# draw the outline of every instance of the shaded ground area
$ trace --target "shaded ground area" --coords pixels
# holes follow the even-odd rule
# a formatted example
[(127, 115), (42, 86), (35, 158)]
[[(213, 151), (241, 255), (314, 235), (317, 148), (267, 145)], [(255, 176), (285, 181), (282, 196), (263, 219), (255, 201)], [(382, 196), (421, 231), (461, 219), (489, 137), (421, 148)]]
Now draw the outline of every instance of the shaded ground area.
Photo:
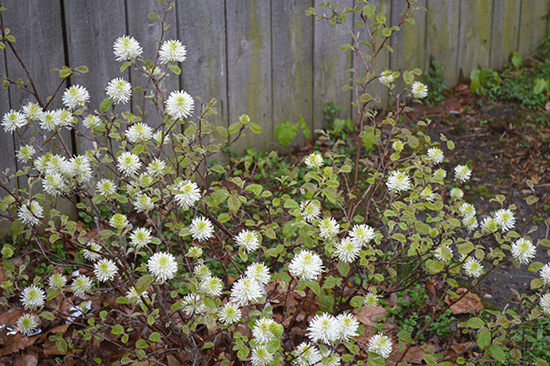
[[(535, 213), (530, 224), (524, 227), (538, 205), (550, 196), (550, 183), (547, 178), (550, 170), (550, 129), (548, 128), (547, 113), (539, 111), (527, 111), (514, 104), (488, 103), (472, 95), (467, 85), (460, 85), (452, 95), (436, 106), (420, 106), (409, 117), (412, 121), (429, 118), (432, 122), (426, 131), (432, 138), (438, 140), (441, 132), (456, 143), (456, 148), (453, 152), (445, 151), (451, 167), (460, 164), (471, 163), (473, 171), (470, 190), (465, 190), (465, 199), (476, 206), (480, 218), (490, 215), (492, 211), (499, 208), (498, 203), (489, 201), (498, 193), (506, 196), (505, 205), (515, 204), (518, 208), (516, 212), (516, 230), (524, 235), (528, 234), (534, 243), (539, 239), (547, 237), (550, 220), (550, 206), (543, 207)], [(486, 300), (500, 308), (510, 302), (514, 302), (513, 288), (521, 293), (531, 293), (529, 283), (539, 274), (529, 272), (524, 265), (522, 269), (510, 264), (501, 267), (499, 271), (492, 273), (480, 285), (480, 290)], [(533, 193), (527, 184), (530, 180), (537, 195), (542, 198), (538, 203), (530, 206), (526, 203), (525, 198)], [(536, 260), (544, 263), (548, 262), (548, 254), (544, 247), (538, 247)], [(538, 228), (531, 232), (534, 225)]]

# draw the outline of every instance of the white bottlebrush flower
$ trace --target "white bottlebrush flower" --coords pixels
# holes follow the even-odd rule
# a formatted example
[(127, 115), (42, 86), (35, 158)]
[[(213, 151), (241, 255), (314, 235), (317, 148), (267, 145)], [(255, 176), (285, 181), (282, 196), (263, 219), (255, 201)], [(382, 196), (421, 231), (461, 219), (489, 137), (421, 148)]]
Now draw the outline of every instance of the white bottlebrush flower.
[(274, 355), (269, 352), (265, 347), (258, 347), (254, 349), (253, 348), (251, 360), (253, 366), (266, 366), (270, 364), (273, 360), (274, 359)]
[(430, 186), (426, 186), (421, 192), (420, 194), (420, 198), (429, 202), (433, 202), (435, 199), (436, 198)]
[(133, 230), (132, 234), (130, 236), (130, 244), (138, 249), (139, 249), (149, 244), (152, 240), (151, 229), (141, 227)]
[(178, 40), (169, 40), (163, 42), (159, 51), (159, 59), (161, 63), (176, 62), (183, 62), (186, 57), (186, 49), (184, 45)]
[(117, 191), (117, 187), (114, 181), (107, 179), (101, 179), (96, 185), (96, 193), (107, 199), (113, 198)]
[(480, 261), (474, 258), (470, 257), (463, 263), (463, 268), (466, 274), (471, 277), (476, 278), (482, 275), (483, 271), (483, 266)]
[(194, 101), (188, 93), (184, 91), (173, 91), (169, 96), (166, 102), (166, 113), (170, 116), (174, 118), (179, 120), (184, 119), (192, 114), (194, 109)]
[(293, 364), (297, 366), (311, 366), (319, 364), (322, 359), (321, 353), (319, 351), (316, 346), (308, 342), (303, 342), (291, 353), (295, 358)]
[(452, 252), (449, 246), (445, 245), (441, 245), (434, 251), (434, 255), (436, 259), (442, 262), (446, 263), (450, 261), (452, 257)]
[(92, 115), (88, 115), (83, 121), (83, 125), (87, 128), (93, 131), (93, 130), (97, 129), (102, 126), (102, 122), (100, 118), (98, 116)]
[(120, 36), (114, 43), (113, 47), (113, 51), (117, 61), (124, 61), (133, 59), (142, 55), (143, 50), (139, 43), (135, 38), (128, 36)]
[(403, 142), (399, 140), (395, 140), (392, 144), (392, 148), (395, 152), (399, 154), (403, 150), (404, 146)]
[(82, 183), (90, 181), (92, 177), (92, 170), (89, 159), (85, 156), (76, 156), (71, 158), (67, 166), (69, 170), (70, 176), (76, 180), (77, 182)]
[(258, 249), (260, 245), (259, 235), (256, 231), (242, 230), (234, 239), (235, 243), (238, 245), (241, 250), (248, 252), (252, 252)]
[(476, 229), (479, 225), (476, 217), (474, 216), (466, 216), (468, 217), (464, 217), (462, 221), (463, 225), (467, 228), (468, 231), (472, 231)]
[(365, 297), (365, 305), (369, 307), (373, 307), (378, 305), (379, 295), (371, 291)]
[(28, 121), (23, 113), (13, 110), (9, 110), (11, 111), (3, 115), (2, 124), (6, 133), (12, 133), (16, 130), (26, 125)]
[(481, 224), (481, 228), (484, 233), (493, 233), (497, 231), (499, 226), (498, 225), (494, 220), (492, 217), (486, 217), (482, 220)]
[(76, 278), (72, 281), (71, 288), (75, 296), (81, 296), (90, 291), (92, 287), (92, 280), (88, 277), (84, 275), (81, 275)]
[(465, 165), (457, 165), (454, 170), (455, 174), (455, 180), (460, 183), (463, 183), (469, 180), (471, 176), (471, 169), (469, 168)]
[(231, 301), (236, 304), (241, 306), (245, 306), (251, 303), (255, 303), (263, 296), (263, 292), (260, 284), (256, 281), (247, 277), (243, 277), (236, 281), (233, 285), (231, 292)]
[(194, 239), (200, 241), (205, 241), (209, 239), (213, 236), (214, 230), (212, 223), (208, 218), (197, 217), (193, 219), (190, 227), (190, 231)]
[(197, 246), (193, 246), (187, 251), (186, 256), (189, 257), (197, 259), (201, 257), (203, 253), (203, 249)]
[(511, 246), (511, 250), (513, 258), (522, 264), (528, 264), (536, 255), (536, 249), (530, 240), (524, 238), (520, 238)]
[(543, 280), (544, 285), (550, 285), (550, 263), (548, 263), (542, 267), (540, 271), (540, 275), (542, 280)]
[(434, 147), (435, 148), (430, 148), (427, 152), (427, 159), (436, 165), (441, 163), (444, 159), (444, 155), (441, 149)]
[(395, 79), (393, 75), (392, 71), (386, 69), (386, 70), (383, 71), (379, 77), (379, 81), (384, 85), (388, 87), (393, 83)]
[(309, 201), (305, 202), (302, 202), (300, 208), (301, 206), (301, 214), (302, 216), (306, 221), (311, 222), (318, 218), (321, 212), (320, 205), (317, 201)]
[(168, 253), (159, 252), (152, 255), (149, 259), (147, 263), (148, 268), (152, 275), (156, 277), (156, 280), (162, 283), (173, 278), (177, 272), (178, 266), (175, 258), (172, 254)]
[(198, 264), (194, 269), (194, 276), (198, 278), (201, 282), (202, 281), (206, 278), (211, 277), (211, 273), (209, 268), (204, 264)]
[(61, 174), (54, 173), (48, 175), (43, 178), (42, 183), (44, 191), (49, 194), (53, 196), (59, 196), (68, 189)]
[(35, 285), (30, 285), (32, 286), (27, 287), (22, 291), (21, 296), (21, 301), (25, 309), (35, 309), (44, 306), (45, 302), (45, 294), (43, 290)]
[(118, 213), (117, 213), (110, 218), (109, 225), (118, 230), (122, 230), (128, 226), (129, 224), (126, 215)]
[(140, 168), (142, 164), (138, 156), (130, 152), (124, 152), (118, 156), (117, 161), (117, 169), (126, 176), (135, 175)]
[(12, 257), (15, 253), (15, 248), (9, 244), (4, 244), (2, 247), (1, 251), (0, 249), (0, 254), (1, 254), (3, 258), (8, 259)]
[(271, 276), (270, 272), (267, 266), (262, 263), (253, 263), (247, 267), (245, 274), (246, 277), (255, 280), (259, 283), (263, 285), (267, 284), (270, 280)]
[(152, 138), (153, 132), (152, 128), (147, 125), (143, 123), (137, 123), (128, 128), (125, 134), (129, 142), (133, 144), (149, 141)]
[(234, 303), (228, 302), (221, 308), (218, 312), (219, 319), (223, 324), (228, 325), (238, 322), (242, 316), (240, 308), (236, 305)]
[(411, 91), (413, 95), (414, 98), (418, 99), (422, 99), (428, 96), (428, 89), (426, 85), (420, 82), (417, 81), (412, 84), (412, 88)]
[(266, 318), (262, 318), (257, 321), (252, 331), (253, 337), (257, 340), (260, 345), (265, 345), (271, 341), (279, 339), (280, 335), (282, 334), (281, 329), (279, 329), (283, 327), (278, 324), (272, 319)]
[(144, 194), (140, 194), (133, 202), (135, 208), (137, 212), (143, 212), (147, 213), (149, 211), (154, 209), (155, 205), (152, 201), (152, 200), (148, 195)]
[(163, 177), (166, 173), (167, 171), (165, 162), (157, 158), (155, 158), (147, 167), (147, 173), (154, 177), (159, 177), (157, 178)]
[(359, 255), (361, 247), (358, 245), (348, 237), (343, 239), (338, 243), (335, 246), (334, 256), (338, 258), (340, 261), (348, 263), (355, 261)]
[(375, 334), (369, 341), (369, 346), (368, 351), (379, 355), (384, 358), (388, 358), (392, 351), (392, 343), (390, 339), (386, 336), (379, 334)]
[(40, 322), (39, 317), (33, 314), (25, 314), (23, 315), (18, 318), (16, 323), (18, 331), (23, 334), (27, 336), (31, 334), (38, 326)]
[(201, 196), (199, 188), (197, 184), (188, 180), (187, 180), (180, 183), (176, 188), (174, 197), (178, 205), (185, 210), (195, 205), (196, 202), (200, 200)]
[(352, 242), (361, 248), (361, 247), (366, 246), (369, 242), (375, 238), (375, 233), (373, 228), (364, 224), (359, 225), (354, 225), (350, 232), (349, 231), (349, 236)]
[(336, 317), (332, 315), (327, 313), (323, 313), (323, 314), (315, 316), (309, 323), (307, 335), (313, 342), (318, 342), (328, 344), (335, 342), (339, 338), (340, 334), (340, 326), (339, 322)]
[(339, 334), (338, 338), (343, 341), (347, 341), (358, 335), (359, 322), (356, 317), (350, 314), (340, 314), (337, 318), (339, 325)]
[[(434, 174), (433, 175), (434, 180), (442, 181), (446, 178), (447, 174), (447, 172), (443, 169), (440, 168), (440, 169), (435, 170)], [(442, 182), (438, 182), (441, 183), (442, 185)]]
[(510, 230), (514, 228), (515, 224), (515, 219), (514, 215), (512, 211), (508, 209), (500, 209), (494, 213), (494, 220), (500, 227), (502, 232), (505, 232)]
[(331, 217), (332, 218), (326, 218), (320, 221), (318, 225), (319, 229), (319, 235), (321, 238), (328, 239), (335, 238), (338, 233), (340, 229), (340, 225), (337, 223), (335, 219)]
[(155, 142), (157, 146), (165, 145), (169, 143), (170, 141), (170, 136), (162, 131), (159, 130), (153, 134), (153, 139)]
[(112, 281), (118, 270), (113, 260), (107, 259), (103, 259), (103, 260), (96, 262), (94, 266), (94, 272), (98, 280), (102, 282)]
[(549, 315), (550, 315), (550, 293), (543, 295), (540, 300), (540, 305), (543, 312)]
[(460, 200), (462, 199), (464, 195), (463, 191), (459, 188), (453, 188), (452, 190), (451, 188), (450, 195), (451, 199), (456, 200)]
[(41, 107), (36, 103), (28, 102), (22, 109), (22, 110), (26, 117), (29, 121), (39, 121), (41, 120), (41, 116), (43, 112)]
[(18, 149), (16, 157), (19, 162), (28, 162), (32, 160), (32, 156), (36, 153), (36, 151), (34, 147), (30, 145), (24, 145)]
[(101, 258), (101, 254), (97, 253), (101, 251), (101, 247), (95, 242), (94, 241), (90, 241), (87, 245), (89, 249), (84, 249), (83, 252), (83, 256), (88, 260), (92, 262), (94, 262), (100, 259)]
[(476, 210), (474, 206), (468, 203), (463, 203), (459, 208), (459, 214), (464, 218), (475, 216), (476, 212)]
[(76, 120), (71, 111), (64, 109), (60, 109), (55, 111), (56, 115), (57, 127), (62, 128), (60, 127), (65, 127), (69, 129), (73, 127), (73, 126), (76, 122)]
[(64, 106), (72, 110), (80, 107), (84, 107), (88, 101), (90, 97), (89, 93), (86, 88), (79, 85), (75, 85), (66, 89), (63, 94), (62, 99)]
[(221, 295), (223, 290), (224, 284), (223, 282), (220, 278), (213, 276), (212, 277), (208, 277), (203, 280), (202, 281), (200, 285), (201, 287), (202, 292), (212, 297), (217, 297)]
[(323, 264), (321, 258), (316, 254), (307, 250), (303, 250), (293, 258), (289, 266), (289, 271), (293, 276), (298, 277), (303, 280), (316, 280), (323, 270)]
[(53, 289), (60, 289), (64, 288), (67, 282), (67, 278), (63, 275), (58, 273), (53, 273), (50, 277), (48, 281), (49, 287)]
[(60, 122), (58, 118), (58, 111), (54, 110), (52, 111), (48, 111), (41, 114), (40, 125), (40, 127), (46, 131), (53, 131), (60, 126)]
[(130, 100), (132, 93), (132, 88), (130, 83), (125, 80), (121, 78), (115, 78), (108, 83), (106, 87), (106, 94), (112, 99), (115, 104), (120, 104), (118, 103), (126, 104)]
[(409, 176), (401, 171), (397, 170), (398, 171), (392, 171), (386, 182), (386, 184), (390, 192), (395, 193), (403, 192), (411, 189), (411, 185)]
[(39, 223), (39, 219), (43, 218), (43, 209), (37, 201), (31, 201), (31, 202), (23, 205), (19, 208), (18, 212), (18, 216), (22, 221), (25, 224), (31, 225), (35, 225)]
[(126, 298), (127, 298), (130, 304), (136, 306), (141, 304), (143, 300), (141, 299), (144, 298), (148, 298), (148, 296), (147, 292), (141, 292), (141, 293), (136, 290), (135, 287), (131, 287), (127, 292), (126, 294)]
[(321, 155), (319, 153), (315, 152), (308, 155), (304, 158), (304, 162), (308, 168), (318, 168), (322, 167), (323, 163), (323, 159)]
[(182, 310), (189, 316), (191, 316), (194, 314), (204, 314), (208, 310), (204, 302), (200, 296), (196, 294), (192, 293), (187, 295), (183, 298), (181, 302), (183, 306)]

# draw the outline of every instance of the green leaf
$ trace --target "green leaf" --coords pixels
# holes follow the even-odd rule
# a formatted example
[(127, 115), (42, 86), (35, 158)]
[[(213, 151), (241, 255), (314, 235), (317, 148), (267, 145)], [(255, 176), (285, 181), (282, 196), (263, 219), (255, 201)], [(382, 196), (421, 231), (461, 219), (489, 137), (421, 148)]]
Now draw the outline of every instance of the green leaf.
[(138, 349), (146, 349), (150, 346), (149, 345), (144, 339), (138, 339), (135, 344), (135, 347)]
[(65, 354), (67, 351), (67, 342), (63, 339), (59, 339), (61, 340), (57, 340), (55, 344), (60, 353)]
[(302, 127), (302, 131), (306, 137), (306, 138), (310, 138), (311, 136), (311, 132), (305, 121), (304, 117), (300, 115), (299, 117), (298, 126)]
[(109, 98), (111, 97), (106, 97), (100, 104), (100, 109), (101, 113), (105, 113), (110, 107), (113, 103), (113, 99)]
[(541, 93), (549, 88), (549, 84), (548, 80), (538, 78), (534, 80), (533, 93), (536, 95)]
[(444, 269), (444, 264), (439, 261), (433, 260), (429, 260), (426, 262), (426, 266), (429, 272), (432, 273), (437, 273)]
[(349, 264), (345, 262), (341, 261), (339, 261), (338, 264), (338, 270), (341, 275), (346, 276), (349, 274), (350, 270)]
[(161, 335), (157, 332), (154, 332), (149, 335), (149, 340), (153, 342), (156, 342), (160, 340), (161, 339)]
[(238, 351), (237, 356), (240, 360), (243, 360), (247, 358), (249, 354), (250, 351), (249, 348), (245, 347), (243, 348), (242, 348)]
[(491, 332), (488, 330), (482, 330), (477, 333), (476, 338), (478, 346), (483, 350), (484, 349), (485, 349), (491, 345)]
[(51, 321), (55, 319), (55, 318), (54, 314), (48, 311), (44, 311), (42, 312), (41, 312), (40, 316), (45, 319)]
[(473, 318), (468, 319), (467, 324), (468, 327), (474, 329), (478, 329), (482, 328), (485, 324), (485, 323), (481, 318), (477, 317), (473, 317)]
[(151, 12), (148, 14), (148, 18), (153, 19), (159, 19), (159, 15), (153, 12)]
[(250, 122), (248, 126), (253, 133), (256, 134), (261, 134), (261, 126), (258, 124), (254, 122)]
[(258, 184), (251, 184), (246, 187), (245, 190), (252, 191), (256, 196), (257, 197), (260, 195), (263, 190), (263, 186)]
[(128, 304), (129, 302), (127, 297), (121, 296), (116, 299), (116, 303), (123, 304)]
[(517, 52), (512, 52), (511, 57), (511, 62), (513, 66), (517, 69), (522, 66), (523, 61), (522, 56)]
[(208, 349), (214, 347), (214, 343), (212, 342), (206, 342), (205, 344), (204, 342), (203, 349)]
[(275, 137), (281, 145), (286, 146), (290, 144), (297, 136), (299, 127), (287, 121), (276, 125), (275, 132)]
[(129, 61), (127, 61), (121, 65), (120, 70), (120, 72), (122, 72), (126, 70), (129, 66), (131, 66), (132, 63)]
[(3, 265), (9, 272), (13, 272), (15, 271), (15, 267), (14, 263), (10, 260), (6, 259), (3, 260)]
[(138, 293), (144, 292), (153, 282), (155, 278), (151, 275), (147, 274), (141, 277), (140, 277), (136, 283), (135, 288)]
[(170, 69), (174, 74), (179, 75), (181, 74), (181, 68), (179, 66), (175, 65), (174, 66), (173, 64), (169, 66)]
[(350, 305), (353, 307), (357, 307), (362, 306), (365, 302), (365, 298), (362, 296), (354, 296), (350, 301)]
[(117, 335), (123, 334), (124, 333), (124, 329), (120, 324), (116, 324), (111, 330), (111, 333)]
[(406, 85), (410, 85), (414, 80), (414, 76), (410, 71), (406, 71), (404, 72), (403, 73), (403, 78), (406, 84)]
[(402, 330), (398, 332), (397, 336), (398, 338), (407, 342), (411, 342), (412, 341), (412, 337), (410, 333), (408, 331)]
[(228, 201), (228, 208), (233, 212), (237, 212), (241, 206), (241, 202), (238, 197), (237, 195), (230, 195)]
[(240, 128), (242, 124), (240, 123), (242, 122), (234, 122), (229, 126), (228, 131), (230, 135), (235, 134)]
[(494, 359), (502, 363), (505, 363), (506, 359), (506, 355), (504, 351), (501, 347), (496, 345), (492, 345), (489, 349), (491, 354)]
[(210, 195), (210, 198), (213, 204), (218, 205), (224, 202), (229, 196), (229, 192), (224, 188), (225, 189), (220, 189), (214, 192)]
[(542, 262), (533, 262), (528, 266), (528, 270), (531, 272), (537, 272), (541, 270), (544, 265)]
[(379, 355), (374, 353), (370, 353), (368, 358), (367, 365), (368, 366), (384, 366), (386, 365), (385, 360), (382, 356)]

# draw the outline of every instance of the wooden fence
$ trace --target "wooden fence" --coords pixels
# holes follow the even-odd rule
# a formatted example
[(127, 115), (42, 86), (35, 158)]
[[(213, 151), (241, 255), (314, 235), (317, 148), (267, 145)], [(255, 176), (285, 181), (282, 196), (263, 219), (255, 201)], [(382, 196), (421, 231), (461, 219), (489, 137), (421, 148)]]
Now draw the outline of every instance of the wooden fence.
[[(166, 19), (171, 25), (165, 39), (181, 39), (188, 49), (187, 59), (182, 65), (182, 76), (168, 85), (168, 89), (183, 89), (206, 100), (215, 96), (218, 100), (217, 123), (228, 125), (245, 112), (263, 127), (263, 137), (247, 137), (239, 147), (269, 148), (274, 136), (274, 125), (288, 120), (296, 121), (301, 114), (312, 130), (324, 126), (322, 110), (329, 99), (346, 108), (350, 105), (351, 91), (340, 91), (348, 78), (346, 71), (354, 64), (350, 53), (338, 53), (340, 44), (350, 42), (344, 29), (307, 17), (304, 10), (314, 5), (312, 0), (175, 0), (175, 7)], [(49, 70), (66, 65), (88, 65), (90, 73), (70, 78), (69, 83), (83, 85), (91, 92), (91, 108), (98, 108), (107, 82), (118, 75), (126, 78), (138, 87), (143, 79), (128, 68), (121, 74), (112, 52), (112, 44), (120, 35), (133, 35), (145, 49), (145, 57), (151, 57), (161, 30), (158, 22), (146, 16), (151, 12), (161, 13), (164, 5), (149, 0), (1, 0), (0, 4), (8, 9), (1, 14), (1, 22), (17, 39), (15, 46), (30, 69), (40, 92), (44, 95), (51, 95), (59, 82), (58, 74)], [(431, 57), (446, 67), (446, 82), (449, 87), (467, 77), (472, 69), (482, 66), (497, 68), (504, 65), (513, 50), (527, 56), (547, 35), (547, 20), (550, 4), (548, 0), (419, 0), (418, 4), (428, 10), (415, 13), (416, 26), (407, 25), (391, 41), (395, 52), (382, 54), (377, 69), (395, 69), (427, 68)], [(19, 109), (33, 98), (16, 87), (0, 90), (0, 116), (12, 109)], [(0, 170), (17, 168), (15, 156), (16, 143), (12, 136), (0, 132)], [(0, 56), (0, 72), (14, 79), (27, 78), (10, 51)], [(385, 9), (387, 18), (395, 24), (406, 5), (406, 0), (380, 0), (372, 2)], [(76, 153), (80, 153), (88, 147), (84, 141), (72, 141)], [(357, 0), (334, 0), (345, 6), (353, 6)], [(373, 93), (384, 98), (385, 92), (382, 87)], [(58, 108), (61, 104), (59, 95), (51, 105)]]

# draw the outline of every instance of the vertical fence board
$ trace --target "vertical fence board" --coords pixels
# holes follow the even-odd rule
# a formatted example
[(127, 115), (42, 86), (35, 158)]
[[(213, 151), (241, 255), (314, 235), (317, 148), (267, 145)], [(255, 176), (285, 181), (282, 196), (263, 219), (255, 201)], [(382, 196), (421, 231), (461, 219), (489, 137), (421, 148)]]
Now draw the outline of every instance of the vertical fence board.
[[(333, 25), (324, 20), (320, 21), (314, 19), (313, 84), (313, 102), (314, 129), (324, 129), (325, 123), (323, 109), (325, 108), (328, 101), (332, 100), (336, 106), (344, 108), (347, 114), (345, 117), (351, 115), (350, 105), (352, 93), (351, 90), (346, 91), (342, 91), (342, 87), (349, 83), (350, 74), (347, 72), (352, 66), (352, 54), (348, 52), (339, 53), (342, 44), (350, 43), (351, 39), (344, 27), (340, 25)], [(346, 0), (339, 3), (344, 7), (353, 7), (353, 0)], [(325, 14), (329, 11), (323, 7), (316, 6), (317, 11), (321, 14)], [(353, 26), (353, 20), (350, 16), (347, 21), (349, 26)]]
[(518, 45), (519, 51), (522, 55), (527, 55), (534, 51), (537, 46), (547, 35), (547, 19), (550, 7), (550, 1), (532, 0), (522, 0), (521, 5), (521, 13), (519, 37), (519, 41)]
[[(159, 41), (162, 35), (162, 26), (160, 20), (149, 18), (148, 14), (154, 12), (162, 19), (166, 11), (166, 6), (158, 2), (146, 1), (138, 1), (126, 0), (126, 4), (128, 24), (128, 34), (140, 42), (143, 49), (143, 59), (154, 61), (159, 45)], [(155, 107), (150, 100), (145, 98), (144, 91), (135, 92), (132, 99), (133, 105), (133, 113), (140, 116), (145, 109), (143, 121), (152, 127), (157, 127), (162, 123), (163, 115), (159, 116)], [(170, 25), (164, 36), (164, 40), (172, 40), (177, 38), (176, 9), (172, 7), (166, 15), (165, 22)], [(137, 87), (146, 88), (148, 79), (146, 76), (132, 68), (130, 71), (130, 78), (133, 88)], [(179, 83), (178, 76), (170, 72), (170, 76), (163, 82), (162, 86), (166, 98), (168, 93), (179, 88)]]
[(510, 53), (517, 50), (517, 46), (519, 29), (519, 24), (521, 0), (506, 0), (505, 5), (503, 0), (495, 0), (493, 12), (491, 51), (491, 55), (490, 64), (492, 68), (498, 68), (504, 66), (509, 59)]
[(430, 65), (431, 60), (436, 60), (440, 66), (445, 66), (445, 81), (448, 87), (456, 84), (458, 80), (458, 69), (457, 62), (458, 52), (460, 0), (449, 0), (445, 1), (437, 0), (427, 0), (427, 7), (426, 42), (426, 55), (424, 69), (427, 70)]
[[(115, 0), (110, 2), (108, 7), (103, 6), (101, 0), (65, 0), (65, 7), (67, 23), (68, 45), (68, 54), (70, 66), (86, 65), (89, 69), (88, 73), (72, 78), (72, 83), (81, 85), (87, 88), (90, 94), (90, 100), (88, 107), (90, 111), (99, 110), (100, 103), (106, 97), (105, 87), (110, 80), (116, 77), (121, 77), (129, 81), (129, 73), (128, 69), (121, 73), (120, 66), (124, 63), (116, 61), (113, 51), (113, 44), (117, 38), (127, 34), (125, 16), (124, 0)], [(84, 138), (78, 138), (76, 142), (78, 152), (83, 153), (91, 148), (91, 143)], [(116, 110), (129, 110), (128, 105), (117, 105)], [(87, 133), (85, 126), (79, 126), (79, 132)]]
[[(312, 102), (313, 98), (313, 73), (311, 59), (313, 48), (312, 36), (313, 18), (305, 16), (305, 12), (311, 3), (298, 0), (272, 3), (272, 62), (273, 78), (272, 82), (273, 92), (272, 106), (273, 110), (273, 125), (287, 121), (296, 122), (301, 114), (311, 131), (313, 128)], [(292, 146), (300, 146), (304, 144), (304, 139), (299, 134)]]
[[(210, 118), (211, 121), (223, 126), (227, 126), (227, 81), (226, 58), (226, 30), (224, 8), (224, 1), (208, 2), (199, 2), (190, 7), (188, 1), (180, 0), (177, 2), (178, 26), (178, 36), (187, 49), (187, 58), (182, 64), (181, 87), (194, 97), (198, 96), (203, 99), (204, 103), (208, 103), (211, 98), (217, 98), (217, 115)], [(200, 104), (195, 100), (195, 116), (200, 114)], [(234, 21), (239, 21), (237, 17)]]
[[(6, 169), (9, 169), (8, 175), (16, 174), (17, 168), (15, 154), (15, 148), (13, 134), (4, 132), (4, 129), (0, 127), (0, 176), (4, 183), (12, 189), (17, 188), (17, 181), (14, 179), (8, 182), (6, 176), (3, 174)], [(8, 90), (0, 87), (0, 119), (7, 113), (10, 112), (10, 107)], [(7, 75), (4, 51), (0, 51), (0, 74)], [(4, 196), (7, 193), (0, 188), (0, 197)]]
[[(401, 72), (418, 68), (423, 69), (425, 62), (425, 42), (426, 12), (422, 10), (417, 10), (411, 17), (415, 22), (414, 26), (406, 21), (400, 26), (400, 30), (393, 35), (391, 39), (391, 46), (394, 51), (390, 57), (391, 70)], [(406, 2), (399, 0), (392, 0), (391, 23), (392, 26), (397, 26), (407, 8)], [(426, 0), (419, 0), (416, 6), (422, 7), (426, 7)], [(400, 82), (396, 84), (399, 91), (405, 85), (400, 77)]]
[(271, 25), (270, 2), (259, 0), (245, 0), (241, 1), (226, 1), (227, 34), (228, 84), (229, 118), (229, 123), (236, 121), (241, 114), (248, 114), (253, 122), (260, 123), (262, 128), (262, 136), (258, 137), (247, 130), (246, 137), (237, 143), (236, 150), (241, 152), (245, 147), (264, 148), (273, 140), (272, 111), (271, 49)]
[(468, 78), (471, 70), (480, 67), (489, 67), (491, 44), (491, 32), (492, 0), (478, 0), (476, 1), (462, 1), (460, 15), (460, 28), (458, 58), (459, 78), (462, 79)]

